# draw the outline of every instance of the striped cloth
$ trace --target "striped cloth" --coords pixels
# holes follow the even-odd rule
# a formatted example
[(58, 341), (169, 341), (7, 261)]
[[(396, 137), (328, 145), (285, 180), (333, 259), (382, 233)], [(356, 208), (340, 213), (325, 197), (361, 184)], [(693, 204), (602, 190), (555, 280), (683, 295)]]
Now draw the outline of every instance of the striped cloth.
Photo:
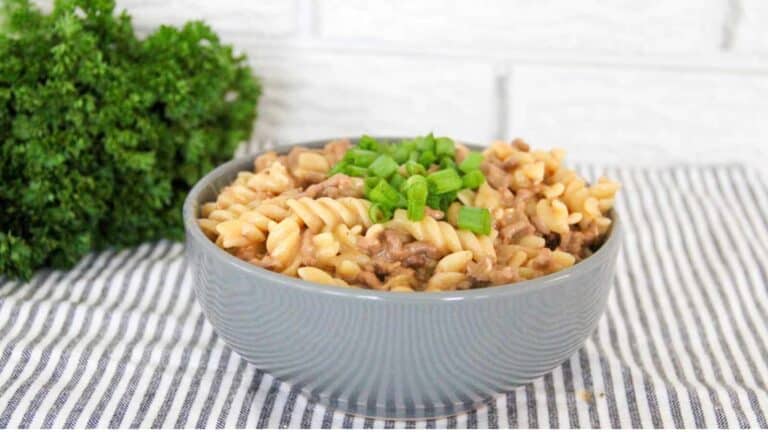
[(0, 280), (0, 427), (428, 427), (450, 428), (499, 427), (662, 427), (679, 428), (768, 427), (768, 350), (768, 223), (768, 187), (755, 171), (739, 166), (626, 169), (584, 166), (578, 168), (591, 178), (602, 172), (624, 183), (617, 206), (626, 226), (626, 236), (606, 314), (585, 346), (550, 374), (494, 400), (473, 412), (437, 420), (391, 421), (353, 416), (318, 405), (246, 363), (221, 342), (194, 300), (181, 245), (164, 241), (128, 250), (103, 252), (86, 257), (71, 272), (41, 271), (28, 284)]

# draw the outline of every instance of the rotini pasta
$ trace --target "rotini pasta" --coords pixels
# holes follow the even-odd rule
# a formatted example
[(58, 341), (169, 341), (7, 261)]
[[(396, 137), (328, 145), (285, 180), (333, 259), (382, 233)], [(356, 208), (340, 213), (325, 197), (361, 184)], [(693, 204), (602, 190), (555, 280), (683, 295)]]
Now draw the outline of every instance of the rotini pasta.
[(269, 255), (274, 261), (278, 270), (286, 274), (294, 275), (301, 260), (299, 255), (299, 251), (301, 232), (300, 227), (295, 218), (289, 217), (280, 222), (269, 222), (269, 233), (266, 242), (266, 248)]
[[(313, 283), (343, 286), (355, 286), (400, 293), (448, 291), (509, 283), (535, 278), (573, 266), (596, 251), (612, 224), (610, 214), (620, 184), (603, 177), (591, 184), (563, 164), (565, 152), (558, 149), (548, 151), (532, 150), (523, 140), (493, 142), (481, 155), (449, 140), (422, 137), (387, 147), (367, 137), (365, 150), (351, 146), (348, 140), (333, 140), (321, 149), (295, 148), (286, 155), (268, 151), (255, 159), (252, 171), (243, 171), (210, 202), (199, 207), (200, 229), (216, 244), (233, 255), (259, 266)], [(440, 155), (453, 151), (453, 161), (430, 159), (418, 152), (440, 141)], [(421, 199), (422, 210), (410, 208)], [(404, 146), (399, 161), (396, 146)]]
[(366, 228), (372, 224), (369, 215), (370, 202), (362, 199), (348, 197), (336, 199), (324, 197), (313, 199), (305, 197), (297, 199), (289, 199), (286, 204), (304, 225), (313, 231), (330, 230), (343, 223), (348, 226), (361, 225)]
[(495, 258), (494, 240), (496, 235), (495, 229), (490, 235), (477, 235), (469, 231), (457, 229), (447, 222), (437, 220), (426, 215), (421, 221), (412, 221), (407, 218), (405, 210), (397, 210), (394, 215), (393, 219), (388, 223), (388, 227), (404, 231), (413, 236), (416, 240), (425, 241), (434, 245), (443, 253), (454, 252), (465, 250), (471, 251), (477, 260), (485, 256)]

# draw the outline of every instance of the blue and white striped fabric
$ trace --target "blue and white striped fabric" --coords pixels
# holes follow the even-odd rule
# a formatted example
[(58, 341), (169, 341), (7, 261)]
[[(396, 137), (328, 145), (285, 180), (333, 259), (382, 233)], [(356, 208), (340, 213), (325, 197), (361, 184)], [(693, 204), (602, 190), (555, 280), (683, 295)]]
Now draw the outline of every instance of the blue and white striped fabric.
[(352, 416), (317, 405), (243, 361), (217, 338), (194, 299), (180, 244), (165, 241), (126, 250), (90, 255), (69, 272), (41, 271), (28, 283), (0, 280), (0, 428), (9, 427), (425, 427), (429, 428), (480, 427), (658, 427), (681, 428), (768, 427), (768, 188), (756, 172), (740, 166), (633, 169), (580, 166), (590, 179), (603, 172), (624, 183), (618, 205), (627, 230), (614, 288), (600, 326), (579, 352), (551, 373), (464, 415), (433, 420), (391, 421)]

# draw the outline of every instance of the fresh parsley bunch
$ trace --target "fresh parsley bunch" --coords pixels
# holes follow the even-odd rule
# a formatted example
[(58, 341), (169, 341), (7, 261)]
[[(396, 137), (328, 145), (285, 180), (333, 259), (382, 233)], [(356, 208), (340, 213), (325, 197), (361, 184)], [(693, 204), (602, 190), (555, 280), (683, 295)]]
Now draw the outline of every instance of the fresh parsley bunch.
[(0, 38), (0, 274), (28, 279), (34, 270), (42, 266), (69, 267), (90, 250), (114, 246), (126, 246), (161, 238), (180, 239), (183, 235), (180, 206), (187, 191), (199, 177), (231, 156), (238, 143), (249, 138), (261, 87), (243, 58), (234, 54), (231, 47), (221, 44), (216, 34), (202, 22), (190, 22), (179, 28), (163, 26), (145, 38), (137, 38), (128, 14), (114, 14), (114, 0), (57, 0), (50, 15), (42, 13), (26, 0), (3, 0), (4, 16)]

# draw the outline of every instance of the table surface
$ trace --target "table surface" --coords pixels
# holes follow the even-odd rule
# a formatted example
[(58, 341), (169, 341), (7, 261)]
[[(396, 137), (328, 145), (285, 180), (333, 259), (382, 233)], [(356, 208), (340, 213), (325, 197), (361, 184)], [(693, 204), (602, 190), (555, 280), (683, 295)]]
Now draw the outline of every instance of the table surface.
[(40, 271), (28, 284), (0, 279), (0, 427), (428, 427), (765, 427), (768, 410), (768, 187), (758, 173), (738, 165), (700, 167), (628, 168), (578, 166), (590, 179), (603, 172), (624, 184), (616, 205), (625, 222), (626, 234), (607, 311), (585, 346), (551, 373), (466, 414), (433, 420), (389, 421), (352, 416), (317, 405), (242, 360), (221, 342), (195, 302), (181, 244), (163, 241), (130, 249), (89, 255), (70, 271)]

